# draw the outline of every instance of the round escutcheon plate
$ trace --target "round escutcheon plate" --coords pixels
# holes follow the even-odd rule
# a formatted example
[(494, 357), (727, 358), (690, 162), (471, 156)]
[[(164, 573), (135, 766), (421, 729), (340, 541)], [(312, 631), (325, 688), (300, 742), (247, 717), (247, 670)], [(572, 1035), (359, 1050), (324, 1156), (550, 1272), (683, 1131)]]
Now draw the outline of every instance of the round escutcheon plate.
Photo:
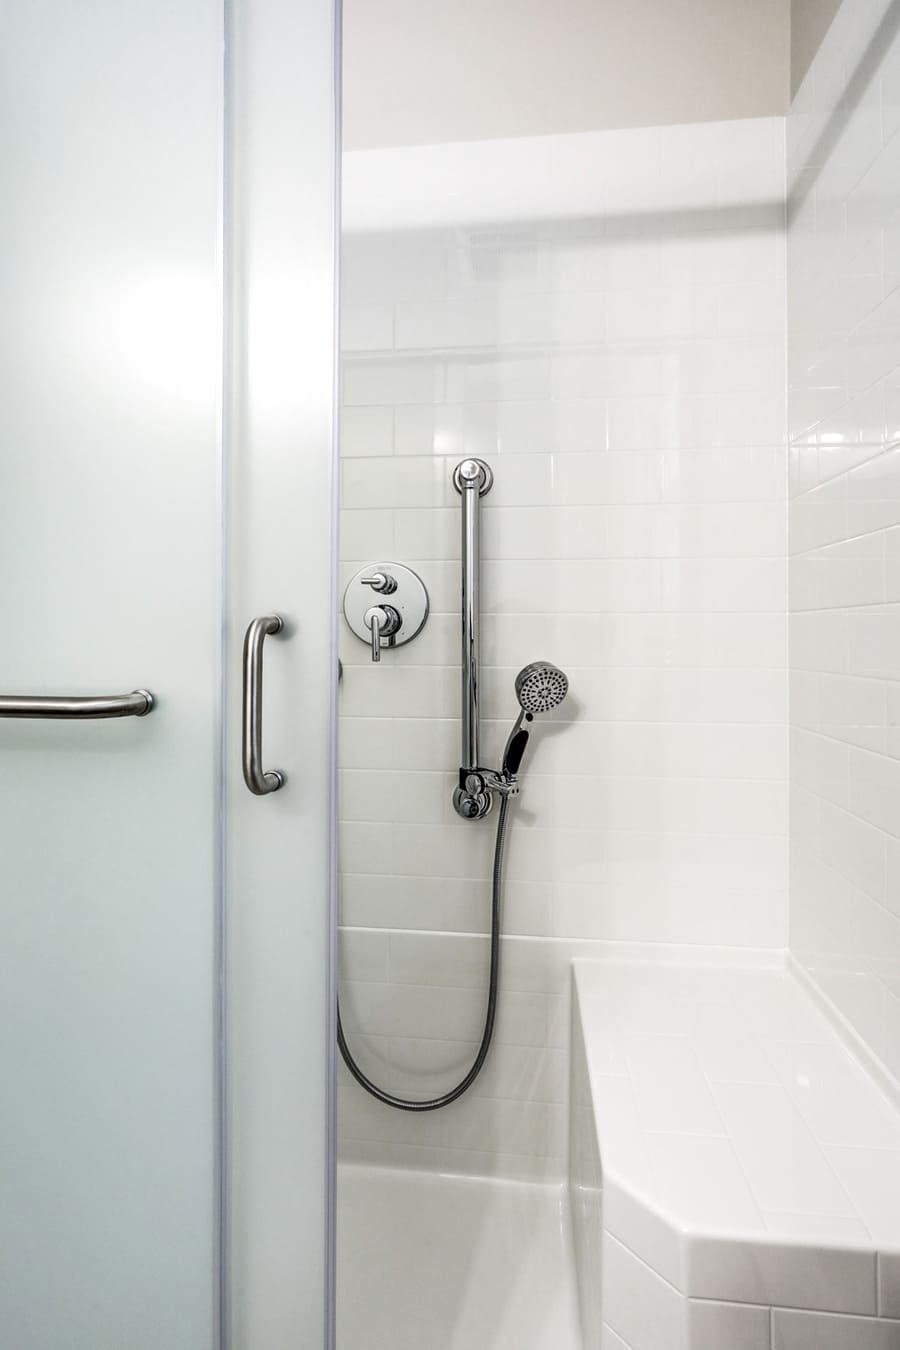
[[(391, 562), (372, 562), (361, 569), (349, 581), (344, 592), (343, 611), (348, 626), (362, 642), (371, 643), (371, 632), (365, 621), (365, 615), (372, 607), (384, 604), (389, 605), (400, 614), (401, 621), (399, 629), (392, 637), (382, 639), (382, 649), (405, 645), (420, 633), (428, 617), (429, 607), (428, 593), (421, 578), (411, 569), (402, 564)], [(383, 577), (396, 584), (389, 590), (381, 589), (366, 583), (365, 578)]]

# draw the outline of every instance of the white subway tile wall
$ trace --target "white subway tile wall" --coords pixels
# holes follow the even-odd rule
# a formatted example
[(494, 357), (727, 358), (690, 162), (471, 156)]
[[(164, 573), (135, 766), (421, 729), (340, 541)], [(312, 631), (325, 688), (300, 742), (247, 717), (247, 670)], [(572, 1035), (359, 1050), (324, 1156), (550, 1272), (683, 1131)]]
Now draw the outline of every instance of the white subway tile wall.
[[(441, 1091), (460, 1076), (475, 1049), (484, 1012), (493, 820), (472, 824), (457, 819), (450, 804), (459, 752), (459, 501), (450, 474), (462, 455), (483, 456), (496, 476), (483, 510), (482, 637), (485, 759), (496, 763), (516, 708), (512, 679), (528, 660), (549, 659), (569, 672), (572, 693), (559, 712), (536, 725), (507, 850), (502, 987), (496, 1049), (470, 1096), (436, 1115), (399, 1115), (368, 1099), (345, 1073), (341, 1079), (340, 1144), (345, 1157), (520, 1176), (562, 1176), (566, 1152), (568, 961), (592, 940), (780, 948), (786, 941), (787, 806), (786, 493), (784, 442), (783, 123), (777, 120), (604, 134), (605, 212), (592, 218), (346, 235), (343, 247), (343, 581), (366, 562), (399, 560), (421, 572), (432, 601), (423, 635), (373, 666), (366, 647), (342, 625), (341, 759), (342, 993), (346, 1029), (366, 1068), (389, 1088), (418, 1095)], [(565, 159), (561, 159), (557, 192), (567, 194)]]
[[(900, 586), (900, 57), (900, 9), (886, 0), (845, 0), (796, 98), (788, 123), (788, 299), (790, 471), (791, 829), (791, 947), (807, 971), (889, 1072), (900, 1079)], [(784, 1326), (778, 1345), (806, 1345), (798, 1325)]]

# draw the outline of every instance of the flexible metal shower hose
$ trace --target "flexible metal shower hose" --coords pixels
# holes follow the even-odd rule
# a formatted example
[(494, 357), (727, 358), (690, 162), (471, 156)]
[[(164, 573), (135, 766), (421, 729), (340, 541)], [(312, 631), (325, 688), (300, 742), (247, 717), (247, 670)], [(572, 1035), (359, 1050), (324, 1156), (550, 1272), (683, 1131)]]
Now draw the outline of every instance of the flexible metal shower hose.
[(343, 1058), (351, 1074), (364, 1090), (383, 1103), (400, 1110), (415, 1112), (433, 1111), (448, 1105), (462, 1096), (474, 1082), (483, 1067), (491, 1045), (495, 1021), (499, 979), (500, 943), (500, 917), (502, 886), (502, 871), (509, 799), (505, 794), (500, 801), (493, 861), (490, 943), (490, 964), (487, 1006), (481, 1042), (473, 1063), (464, 1077), (455, 1087), (435, 1098), (420, 1100), (402, 1098), (385, 1091), (369, 1079), (356, 1062), (349, 1047), (343, 1031), (339, 1000), (337, 1008), (337, 1040)]

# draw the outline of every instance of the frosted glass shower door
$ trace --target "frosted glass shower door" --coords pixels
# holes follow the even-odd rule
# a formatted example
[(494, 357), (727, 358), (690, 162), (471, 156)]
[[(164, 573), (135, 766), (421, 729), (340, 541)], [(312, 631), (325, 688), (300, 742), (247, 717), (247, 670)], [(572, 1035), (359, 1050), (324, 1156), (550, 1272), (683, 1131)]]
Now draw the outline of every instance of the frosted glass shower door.
[(157, 702), (149, 716), (116, 720), (0, 720), (0, 1341), (16, 1350), (205, 1350), (215, 1342), (217, 1272), (215, 987), (217, 903), (218, 537), (218, 219), (222, 20), (215, 6), (198, 0), (167, 4), (34, 2), (4, 6), (0, 85), (0, 695), (111, 695), (147, 687)]
[[(144, 687), (154, 695), (150, 715), (86, 720), (0, 717), (0, 1344), (13, 1350), (265, 1350), (323, 1345), (326, 1319), (330, 748), (330, 425), (333, 383), (330, 363), (321, 356), (297, 395), (297, 349), (278, 294), (256, 266), (262, 220), (271, 217), (314, 274), (303, 312), (325, 353), (333, 339), (330, 298), (334, 139), (331, 6), (316, 0), (89, 0), (33, 0), (3, 6), (0, 95), (0, 697), (121, 695)], [(288, 780), (273, 798), (251, 798), (240, 775), (241, 639), (258, 607), (284, 613), (286, 634), (266, 648), (265, 756)], [(282, 162), (280, 201), (265, 190), (279, 143), (254, 139), (283, 93), (289, 107), (297, 83), (306, 99), (306, 157)], [(307, 569), (325, 579), (320, 604), (301, 580)], [(320, 180), (289, 190), (314, 156)], [(282, 999), (283, 1023), (274, 1022), (265, 994)], [(288, 89), (278, 44), (295, 57)], [(291, 710), (303, 686), (304, 725)], [(281, 364), (265, 359), (279, 334)], [(266, 1167), (282, 1181), (273, 1202)]]

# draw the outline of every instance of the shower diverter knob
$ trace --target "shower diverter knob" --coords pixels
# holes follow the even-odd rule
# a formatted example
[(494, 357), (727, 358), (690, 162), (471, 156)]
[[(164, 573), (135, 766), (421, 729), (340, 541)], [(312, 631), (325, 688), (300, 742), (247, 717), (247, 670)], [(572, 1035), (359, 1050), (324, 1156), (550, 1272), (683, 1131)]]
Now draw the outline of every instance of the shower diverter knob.
[(377, 572), (372, 575), (361, 578), (361, 584), (371, 587), (375, 591), (381, 594), (392, 594), (397, 590), (398, 586), (397, 580), (392, 576), (383, 572)]
[[(371, 646), (372, 661), (380, 661), (380, 651), (405, 645), (421, 632), (429, 612), (428, 594), (420, 577), (408, 567), (397, 563), (374, 562), (366, 565), (351, 578), (344, 592), (343, 609), (345, 620), (357, 638)], [(378, 596), (390, 597), (389, 602), (373, 603), (373, 592)]]

